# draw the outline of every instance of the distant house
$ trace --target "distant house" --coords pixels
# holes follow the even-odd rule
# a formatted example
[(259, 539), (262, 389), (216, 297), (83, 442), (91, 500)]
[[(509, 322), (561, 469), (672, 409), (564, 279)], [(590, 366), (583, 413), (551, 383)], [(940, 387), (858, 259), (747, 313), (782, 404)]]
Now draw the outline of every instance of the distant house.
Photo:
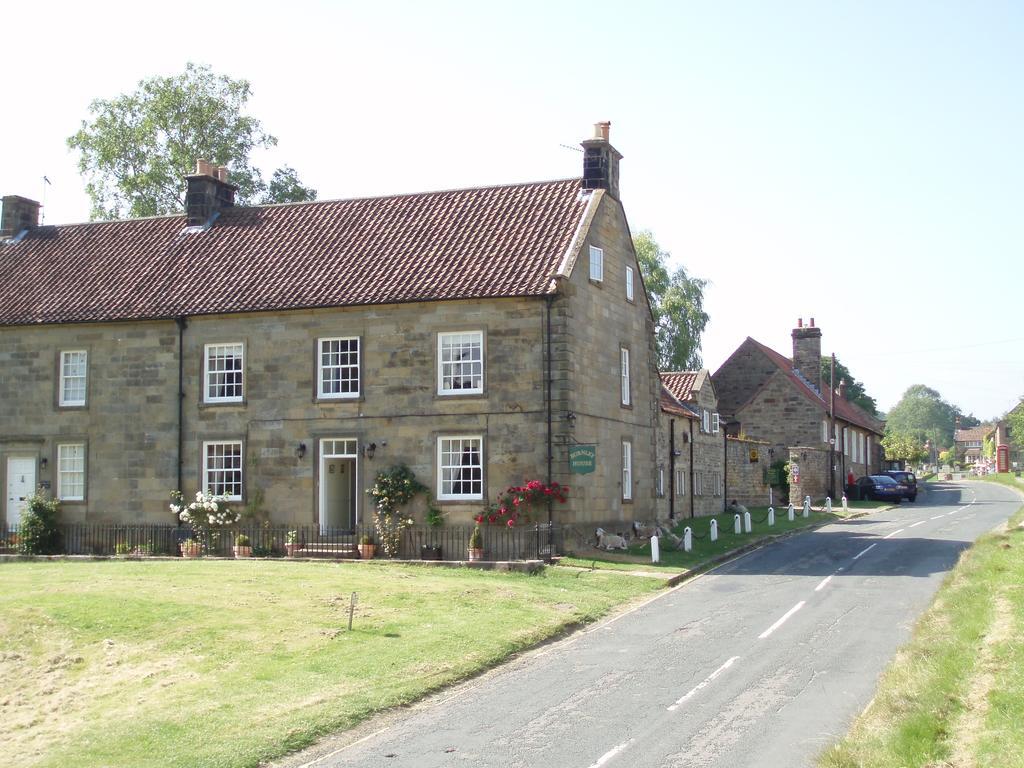
[(744, 436), (767, 442), (771, 454), (797, 465), (801, 481), (801, 493), (820, 498), (831, 492), (838, 496), (849, 472), (859, 476), (880, 470), (884, 454), (881, 444), (885, 424), (846, 399), (844, 386), (831, 393), (821, 378), (821, 328), (815, 327), (813, 317), (806, 327), (801, 319), (792, 333), (793, 353), (789, 358), (748, 337), (712, 376), (721, 416), (729, 435)]
[(957, 428), (954, 433), (954, 440), (956, 461), (969, 465), (977, 464), (982, 458), (985, 439), (993, 435), (996, 427), (992, 424), (987, 424), (965, 429)]
[(677, 478), (676, 487), (689, 488), (689, 503), (688, 516), (715, 514), (723, 512), (725, 492), (724, 434), (721, 428), (718, 410), (718, 401), (710, 373), (706, 368), (698, 371), (664, 372), (660, 373), (662, 386), (667, 390), (673, 400), (688, 409), (695, 417), (689, 424), (690, 432), (683, 440), (690, 472), (688, 485)]
[[(17, 524), (27, 495), (41, 482), (60, 498), (65, 521), (170, 522), (168, 491), (206, 489), (260, 509), (272, 522), (346, 529), (369, 520), (366, 490), (380, 470), (399, 463), (408, 464), (452, 521), (467, 521), (508, 485), (539, 477), (571, 485), (569, 503), (556, 509), (556, 520), (582, 522), (653, 517), (658, 500), (657, 431), (661, 386), (656, 369), (652, 317), (619, 194), (619, 154), (608, 140), (608, 124), (599, 124), (595, 137), (584, 141), (582, 178), (371, 198), (250, 207), (237, 207), (226, 169), (201, 162), (186, 182), (186, 214), (132, 220), (40, 227), (37, 202), (13, 196), (3, 198), (0, 244), (0, 481), (6, 490), (0, 523)], [(578, 442), (596, 446), (596, 461), (586, 475), (570, 474), (568, 451)]]

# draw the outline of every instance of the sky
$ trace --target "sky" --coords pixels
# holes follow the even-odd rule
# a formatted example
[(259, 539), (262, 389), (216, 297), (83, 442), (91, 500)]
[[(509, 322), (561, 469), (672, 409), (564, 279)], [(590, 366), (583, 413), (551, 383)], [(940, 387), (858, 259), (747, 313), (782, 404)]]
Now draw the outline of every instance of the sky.
[(601, 2), (305, 2), (54, 3), (44, 0), (5, 7), (0, 55), (6, 91), (0, 128), (0, 193), (43, 199), (46, 224), (87, 221), (90, 205), (68, 139), (88, 116), (90, 101), (131, 92), (143, 78), (179, 74), (190, 60), (253, 85), (248, 109), (280, 143), (253, 156), (266, 173), (288, 163), (322, 200), (580, 176), (580, 143), (600, 120), (611, 120), (611, 141), (622, 154), (621, 195), (632, 231), (650, 230), (674, 265), (710, 282), (703, 295), (710, 320), (702, 340), (703, 363), (714, 372), (748, 335), (789, 356), (796, 319), (815, 317), (825, 354), (835, 353), (886, 411), (914, 384), (926, 384), (960, 409), (983, 419), (1000, 415), (1024, 397), (1024, 324), (1020, 304), (1024, 282), (1024, 45), (1024, 5), (1016, 2)]

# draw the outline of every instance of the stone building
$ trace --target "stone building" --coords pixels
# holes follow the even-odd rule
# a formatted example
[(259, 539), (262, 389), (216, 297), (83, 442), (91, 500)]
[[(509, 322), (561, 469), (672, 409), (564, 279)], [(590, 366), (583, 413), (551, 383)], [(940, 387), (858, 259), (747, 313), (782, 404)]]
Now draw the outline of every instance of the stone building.
[(660, 374), (662, 385), (676, 402), (686, 408), (694, 416), (686, 425), (688, 432), (682, 435), (682, 449), (685, 453), (688, 475), (680, 476), (678, 470), (672, 475), (677, 498), (686, 499), (680, 516), (689, 517), (714, 514), (724, 511), (725, 483), (725, 435), (720, 426), (717, 395), (709, 371), (703, 369), (698, 371), (666, 372)]
[[(569, 502), (554, 509), (556, 521), (585, 522), (654, 517), (657, 498), (656, 434), (660, 396), (651, 314), (619, 194), (619, 159), (604, 124), (584, 143), (584, 178), (363, 199), (239, 207), (225, 169), (202, 162), (187, 180), (186, 215), (39, 227), (37, 203), (20, 197), (4, 197), (0, 249), (0, 479), (5, 491), (1, 522), (17, 523), (25, 497), (40, 483), (61, 499), (65, 521), (170, 522), (168, 491), (210, 489), (279, 523), (347, 528), (370, 519), (366, 489), (380, 469), (407, 463), (453, 522), (467, 521), (504, 488), (531, 479), (553, 479), (571, 486)], [(596, 446), (592, 473), (569, 475), (568, 450), (581, 443)]]
[(800, 494), (820, 498), (834, 491), (839, 496), (850, 471), (857, 477), (880, 470), (884, 454), (881, 444), (885, 425), (845, 398), (845, 386), (831, 394), (821, 378), (821, 329), (815, 327), (813, 317), (806, 327), (801, 319), (792, 333), (793, 353), (792, 360), (748, 337), (713, 375), (719, 402), (719, 409), (728, 434), (765, 441), (774, 460), (783, 458), (798, 466)]

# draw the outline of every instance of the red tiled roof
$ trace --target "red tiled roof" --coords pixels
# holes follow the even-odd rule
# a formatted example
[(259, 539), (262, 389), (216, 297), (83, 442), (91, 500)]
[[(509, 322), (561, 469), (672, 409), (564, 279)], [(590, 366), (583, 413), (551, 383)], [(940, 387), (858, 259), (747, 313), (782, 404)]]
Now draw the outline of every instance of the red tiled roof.
[(694, 396), (693, 389), (701, 371), (683, 371), (681, 372), (664, 372), (660, 373), (661, 381), (678, 400), (685, 402), (692, 400)]
[(584, 214), (586, 202), (577, 179), (373, 198), (226, 209), (208, 230), (184, 233), (184, 215), (36, 228), (17, 242), (0, 243), (0, 325), (147, 319), (188, 315), (456, 299), (546, 295)]
[(973, 428), (955, 430), (954, 440), (957, 442), (982, 441), (994, 430), (994, 425), (981, 425)]
[[(792, 361), (774, 350), (749, 337), (748, 340), (761, 349), (768, 358), (787, 376), (794, 385), (805, 397), (827, 413), (829, 405), (824, 396), (816, 391), (793, 367)], [(836, 418), (880, 434), (884, 433), (884, 423), (867, 413), (858, 406), (836, 394), (834, 400), (835, 414)]]
[(660, 389), (660, 394), (659, 399), (661, 410), (668, 413), (696, 420), (700, 417), (690, 409), (675, 396), (663, 383)]

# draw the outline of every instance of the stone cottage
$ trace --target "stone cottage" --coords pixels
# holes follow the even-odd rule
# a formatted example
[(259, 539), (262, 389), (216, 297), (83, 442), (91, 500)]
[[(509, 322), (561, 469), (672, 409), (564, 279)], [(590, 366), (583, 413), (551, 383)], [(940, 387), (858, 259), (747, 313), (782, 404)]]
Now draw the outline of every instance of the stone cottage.
[[(407, 463), (453, 522), (467, 521), (507, 486), (531, 479), (556, 480), (572, 487), (568, 503), (554, 509), (555, 521), (586, 522), (654, 517), (659, 466), (656, 445), (660, 390), (650, 310), (619, 192), (619, 155), (604, 123), (584, 143), (583, 178), (361, 199), (239, 207), (226, 169), (202, 162), (188, 178), (185, 215), (40, 227), (37, 202), (5, 196), (0, 235), (0, 482), (5, 490), (1, 522), (17, 524), (26, 496), (40, 483), (61, 499), (65, 521), (170, 522), (168, 491), (210, 489), (279, 523), (346, 529), (370, 519), (366, 489), (380, 469)], [(595, 446), (589, 474), (569, 474), (569, 449), (578, 443)]]
[(841, 495), (847, 473), (852, 472), (856, 477), (880, 471), (884, 455), (881, 443), (885, 424), (846, 399), (844, 386), (831, 393), (821, 378), (821, 332), (812, 319), (806, 327), (801, 319), (792, 333), (793, 355), (791, 359), (748, 337), (713, 375), (721, 415), (729, 434), (764, 441), (770, 454), (776, 461), (781, 458), (796, 466), (795, 479), (799, 487), (793, 496), (818, 498)]

